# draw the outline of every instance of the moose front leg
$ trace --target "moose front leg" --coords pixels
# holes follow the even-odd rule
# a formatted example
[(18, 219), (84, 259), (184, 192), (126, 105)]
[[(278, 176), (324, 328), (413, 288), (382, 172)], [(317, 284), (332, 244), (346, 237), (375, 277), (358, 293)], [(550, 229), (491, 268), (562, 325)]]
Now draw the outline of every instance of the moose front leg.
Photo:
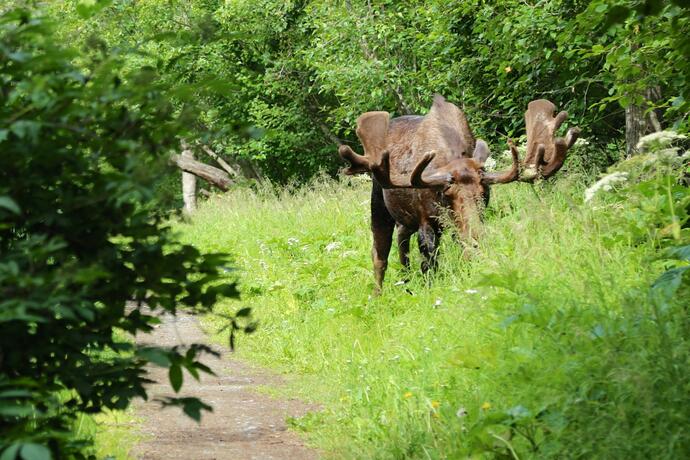
[(438, 252), (438, 246), (440, 239), (441, 233), (440, 229), (434, 227), (428, 224), (425, 224), (419, 227), (418, 236), (419, 249), (423, 259), (421, 266), (422, 273), (425, 273), (436, 268)]

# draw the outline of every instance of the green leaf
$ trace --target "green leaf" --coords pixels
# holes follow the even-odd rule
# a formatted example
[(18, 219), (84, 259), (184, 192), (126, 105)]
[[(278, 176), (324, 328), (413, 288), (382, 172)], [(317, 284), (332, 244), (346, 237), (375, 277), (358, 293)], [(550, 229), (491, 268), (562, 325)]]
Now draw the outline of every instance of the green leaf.
[(29, 405), (4, 404), (0, 406), (0, 415), (7, 417), (28, 417), (34, 413), (34, 408)]
[(195, 398), (185, 398), (183, 408), (184, 413), (199, 423), (201, 416), (201, 409), (212, 412), (212, 407), (206, 404)]
[(43, 445), (32, 443), (27, 443), (22, 446), (20, 454), (22, 459), (27, 460), (52, 460), (52, 455), (49, 449)]
[(26, 390), (17, 389), (15, 390), (8, 390), (0, 392), (0, 399), (11, 398), (24, 398), (29, 397), (33, 394), (30, 391)]
[(0, 196), (0, 207), (14, 213), (14, 214), (21, 215), (21, 209), (13, 199), (8, 196)]
[(681, 246), (675, 247), (670, 248), (663, 252), (659, 259), (673, 259), (677, 260), (690, 261), (690, 244), (685, 246)]
[(22, 444), (18, 443), (14, 443), (9, 446), (9, 447), (2, 451), (2, 453), (0, 456), (0, 460), (14, 460), (16, 459)]
[(241, 309), (236, 313), (237, 318), (238, 317), (248, 317), (251, 313), (251, 307), (246, 307)]
[(686, 271), (690, 270), (690, 266), (684, 266), (671, 269), (662, 274), (652, 285), (651, 290), (652, 295), (664, 302), (670, 300), (675, 294), (681, 284), (683, 276)]
[(169, 378), (171, 385), (173, 389), (176, 393), (182, 388), (183, 378), (181, 366), (177, 364), (170, 366), (169, 373)]
[(169, 356), (166, 350), (156, 347), (147, 347), (145, 348), (138, 349), (136, 353), (139, 357), (157, 365), (161, 367), (169, 367), (171, 363)]

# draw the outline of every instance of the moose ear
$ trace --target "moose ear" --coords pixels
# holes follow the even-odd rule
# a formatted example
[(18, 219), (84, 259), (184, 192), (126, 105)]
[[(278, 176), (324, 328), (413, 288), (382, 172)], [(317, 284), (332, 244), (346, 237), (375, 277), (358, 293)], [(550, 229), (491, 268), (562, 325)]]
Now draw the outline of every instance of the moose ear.
[(376, 156), (385, 149), (389, 123), (389, 113), (384, 111), (377, 111), (373, 112), (367, 112), (361, 115), (357, 120), (357, 126), (356, 133), (362, 144), (366, 155), (371, 155)]
[(477, 139), (475, 148), (472, 156), (474, 160), (475, 160), (482, 165), (484, 164), (490, 155), (490, 151), (488, 146), (486, 142), (480, 139)]

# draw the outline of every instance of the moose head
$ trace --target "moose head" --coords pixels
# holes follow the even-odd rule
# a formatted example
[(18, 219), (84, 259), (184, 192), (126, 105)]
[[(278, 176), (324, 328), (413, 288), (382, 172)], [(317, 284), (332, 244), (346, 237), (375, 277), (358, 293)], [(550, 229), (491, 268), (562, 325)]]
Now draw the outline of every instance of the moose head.
[(408, 266), (407, 250), (411, 234), (419, 231), (420, 247), (426, 259), (422, 267), (424, 271), (434, 265), (438, 239), (441, 233), (440, 208), (450, 209), (461, 234), (468, 235), (471, 223), (488, 201), (489, 185), (519, 181), (530, 182), (551, 177), (562, 167), (567, 151), (577, 139), (579, 132), (577, 128), (570, 129), (565, 138), (554, 137), (567, 115), (566, 111), (554, 116), (555, 106), (547, 100), (538, 100), (531, 102), (525, 115), (527, 127), (527, 153), (525, 161), (521, 162), (514, 144), (508, 140), (513, 163), (507, 171), (489, 172), (483, 168), (490, 153), (487, 143), (474, 137), (464, 114), (458, 107), (437, 95), (427, 116), (406, 116), (390, 119), (389, 113), (380, 111), (365, 113), (358, 118), (356, 131), (364, 150), (364, 155), (357, 154), (347, 145), (339, 147), (339, 155), (351, 165), (344, 172), (348, 174), (370, 173), (374, 179), (374, 189), (372, 193), (372, 229), (374, 233), (374, 247), (373, 254), (378, 290), (383, 280), (393, 227), (397, 224), (401, 261)]

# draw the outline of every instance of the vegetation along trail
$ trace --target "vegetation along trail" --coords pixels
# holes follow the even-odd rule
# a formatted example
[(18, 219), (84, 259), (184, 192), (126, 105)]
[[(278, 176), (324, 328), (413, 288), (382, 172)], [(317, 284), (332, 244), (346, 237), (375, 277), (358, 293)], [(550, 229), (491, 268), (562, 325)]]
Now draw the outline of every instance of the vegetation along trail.
[(339, 460), (574, 459), (615, 460), (690, 459), (690, 1), (684, 0), (358, 0), (62, 0), (0, 0), (0, 460), (322, 458)]
[[(294, 433), (287, 431), (286, 417), (301, 416), (313, 408), (295, 399), (275, 399), (257, 392), (260, 386), (278, 387), (282, 382), (276, 377), (244, 364), (224, 353), (220, 361), (212, 363), (216, 376), (203, 376), (200, 381), (185, 378), (183, 389), (186, 396), (197, 397), (213, 406), (213, 412), (204, 414), (200, 423), (179, 414), (176, 409), (162, 410), (153, 399), (171, 395), (166, 368), (154, 367), (150, 368), (150, 377), (157, 382), (150, 387), (149, 402), (140, 402), (137, 407), (137, 414), (143, 417), (142, 442), (133, 449), (132, 458), (143, 459), (317, 459), (316, 452), (305, 447)], [(194, 317), (180, 313), (177, 318), (167, 315), (161, 324), (146, 340), (157, 346), (172, 346), (194, 343), (203, 343), (207, 338)]]

